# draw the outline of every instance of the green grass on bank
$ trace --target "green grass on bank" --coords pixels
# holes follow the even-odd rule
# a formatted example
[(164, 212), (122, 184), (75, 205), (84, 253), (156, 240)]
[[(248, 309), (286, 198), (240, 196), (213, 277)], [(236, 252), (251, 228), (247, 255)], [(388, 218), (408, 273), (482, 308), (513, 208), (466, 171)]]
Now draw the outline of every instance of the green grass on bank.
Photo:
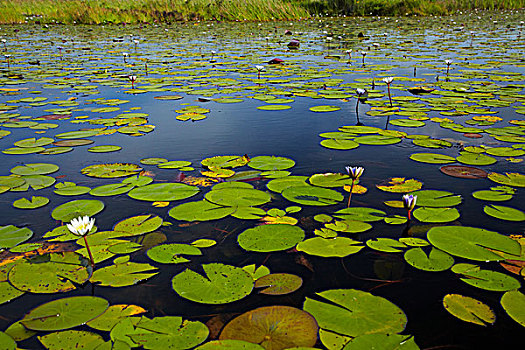
[(307, 18), (316, 15), (413, 15), (446, 15), (462, 10), (484, 9), (488, 10), (525, 8), (525, 0), (0, 0), (0, 24), (32, 22), (49, 23), (55, 22), (96, 24), (105, 23), (168, 22), (201, 20), (254, 21)]

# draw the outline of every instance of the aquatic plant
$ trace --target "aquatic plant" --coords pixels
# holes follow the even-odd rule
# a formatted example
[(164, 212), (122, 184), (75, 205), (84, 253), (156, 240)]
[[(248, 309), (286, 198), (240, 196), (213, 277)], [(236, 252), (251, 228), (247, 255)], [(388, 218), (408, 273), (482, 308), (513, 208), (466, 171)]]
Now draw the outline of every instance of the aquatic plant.
[(451, 65), (454, 62), (451, 60), (447, 60), (449, 59), (445, 60), (445, 64), (447, 65), (447, 69), (446, 73), (448, 77), (449, 71), (449, 69)]
[(384, 82), (387, 84), (388, 94), (391, 108), (393, 106), (392, 101), (390, 90), (390, 86), (394, 79), (394, 77), (387, 77), (383, 78), (383, 82)]
[(346, 166), (345, 168), (347, 172), (351, 179), (351, 184), (349, 192), (349, 196), (347, 204), (347, 207), (350, 207), (350, 204), (353, 191), (355, 183), (359, 180), (364, 171), (364, 167), (354, 167)]
[(404, 194), (402, 198), (404, 207), (407, 211), (408, 215), (408, 220), (411, 220), (411, 214), (416, 204), (417, 200), (417, 195), (413, 195), (407, 194), (405, 196)]
[(88, 244), (86, 236), (92, 229), (95, 223), (95, 219), (88, 216), (85, 216), (72, 219), (70, 223), (66, 224), (66, 225), (70, 232), (83, 238), (87, 252), (88, 252), (92, 268), (95, 269), (95, 261), (92, 254), (91, 250)]

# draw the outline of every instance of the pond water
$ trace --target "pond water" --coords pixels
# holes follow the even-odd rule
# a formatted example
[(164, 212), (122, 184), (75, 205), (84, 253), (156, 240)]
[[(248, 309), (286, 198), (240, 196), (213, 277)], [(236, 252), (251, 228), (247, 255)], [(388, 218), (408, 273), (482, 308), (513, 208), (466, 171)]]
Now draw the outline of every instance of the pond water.
[[(246, 339), (270, 348), (366, 349), (381, 343), (386, 348), (454, 349), (514, 348), (525, 321), (523, 286), (524, 241), (514, 236), (524, 233), (525, 51), (523, 12), (431, 18), (354, 18), (265, 23), (194, 23), (134, 26), (3, 26), (0, 30), (4, 55), (0, 72), (1, 197), (0, 226), (0, 321), (0, 338), (7, 349), (22, 348), (71, 349), (82, 343), (88, 348), (187, 349), (218, 338), (223, 324), (245, 312), (267, 306), (289, 306), (312, 313), (320, 330), (286, 311), (264, 318), (260, 340), (243, 338), (241, 334), (261, 334), (243, 325), (222, 330), (221, 339)], [(83, 240), (69, 233), (64, 224), (80, 214), (95, 217), (97, 232), (87, 235), (97, 264), (93, 274)], [(143, 326), (133, 314), (105, 316), (104, 322), (84, 324), (104, 311), (107, 305), (128, 304), (144, 308), (153, 325)], [(264, 294), (254, 280), (269, 274), (292, 274), (303, 279), (300, 288), (291, 287), (298, 277), (277, 275), (270, 284), (280, 286), (280, 295)], [(96, 296), (80, 305), (59, 306), (38, 314), (40, 304), (77, 296)], [(174, 335), (158, 324), (168, 315), (202, 323), (187, 323)], [(407, 192), (419, 196), (410, 221), (400, 199)], [(344, 167), (361, 166), (365, 170), (355, 187)], [(337, 297), (315, 294), (330, 290), (342, 290)], [(24, 317), (26, 331), (11, 325)], [(358, 99), (356, 89), (367, 89), (367, 98)], [(88, 306), (106, 302), (89, 316)], [(293, 38), (300, 42), (299, 48), (287, 48)], [(202, 349), (226, 348), (214, 342)], [(151, 339), (152, 330), (162, 337), (157, 343)], [(248, 273), (250, 265), (266, 267)], [(290, 316), (304, 333), (293, 329)], [(360, 191), (348, 199), (350, 188)], [(394, 77), (388, 86), (382, 79)], [(267, 63), (278, 57), (280, 64)]]

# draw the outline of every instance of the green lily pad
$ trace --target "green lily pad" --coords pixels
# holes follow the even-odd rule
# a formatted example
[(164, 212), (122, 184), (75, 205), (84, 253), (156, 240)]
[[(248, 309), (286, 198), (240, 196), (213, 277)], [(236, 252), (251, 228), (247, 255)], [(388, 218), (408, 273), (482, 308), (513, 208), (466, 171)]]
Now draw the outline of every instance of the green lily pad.
[(314, 186), (325, 187), (343, 187), (352, 183), (352, 179), (347, 175), (342, 174), (338, 173), (327, 173), (323, 174), (315, 174), (310, 177), (308, 181)]
[(265, 288), (261, 290), (260, 289), (259, 293), (271, 295), (282, 295), (291, 293), (299, 289), (302, 285), (302, 278), (296, 275), (285, 273), (275, 273), (266, 275), (257, 279), (255, 283), (255, 288)]
[(473, 192), (472, 195), (474, 198), (486, 201), (506, 201), (511, 199), (512, 198), (515, 191), (514, 190), (510, 191), (511, 192), (505, 190), (494, 188), (495, 189), (487, 190), (482, 190)]
[(405, 193), (414, 191), (419, 190), (423, 186), (422, 182), (415, 179), (395, 178), (391, 178), (386, 184), (382, 185), (376, 185), (377, 188), (383, 191), (397, 193)]
[(67, 153), (73, 151), (73, 148), (71, 147), (51, 147), (39, 152), (38, 153), (38, 154), (47, 155), (54, 155), (58, 154)]
[(341, 108), (337, 106), (325, 105), (322, 105), (318, 106), (314, 106), (309, 108), (310, 111), (317, 112), (331, 112), (340, 110)]
[(521, 325), (525, 327), (525, 315), (523, 312), (525, 305), (525, 295), (517, 290), (515, 291), (507, 291), (502, 297), (500, 302), (502, 306), (510, 317)]
[(20, 147), (41, 147), (46, 146), (54, 142), (54, 139), (46, 137), (43, 137), (38, 139), (36, 138), (30, 138), (22, 140), (20, 140), (14, 143), (15, 146)]
[(459, 211), (455, 208), (450, 208), (442, 207), (438, 208), (426, 207), (421, 207), (416, 209), (413, 213), (414, 217), (421, 222), (440, 223), (452, 222), (460, 217)]
[(203, 255), (200, 249), (194, 246), (187, 244), (169, 243), (171, 244), (164, 244), (160, 245), (150, 248), (147, 252), (148, 257), (153, 260), (160, 263), (169, 264), (176, 264), (191, 261), (181, 256), (182, 255)]
[(517, 157), (521, 156), (525, 154), (525, 150), (521, 150), (510, 147), (495, 147), (491, 148), (486, 148), (486, 153), (494, 156), (507, 157)]
[(324, 224), (327, 229), (339, 232), (353, 233), (357, 233), (364, 232), (372, 228), (372, 225), (362, 221), (347, 219), (349, 220), (337, 221), (330, 223)]
[(416, 205), (423, 207), (430, 207), (434, 208), (445, 207), (452, 207), (461, 204), (462, 200), (461, 195), (451, 193), (447, 191), (433, 190), (422, 190), (409, 193), (417, 197), (417, 201)]
[(78, 131), (73, 131), (61, 133), (60, 133), (54, 136), (57, 138), (62, 139), (76, 139), (90, 137), (97, 135), (99, 132), (99, 130), (80, 130)]
[(145, 349), (155, 350), (156, 349), (188, 349), (193, 348), (205, 341), (209, 334), (209, 331), (205, 324), (197, 321), (193, 321), (183, 320), (182, 317), (174, 316), (166, 316), (162, 317), (157, 317), (150, 319), (142, 317), (140, 321), (136, 326), (135, 330), (128, 335), (137, 346), (141, 346)]
[(415, 153), (410, 156), (410, 159), (414, 160), (414, 161), (433, 164), (443, 164), (456, 162), (456, 158), (449, 156), (441, 154), (429, 153)]
[[(6, 280), (2, 281), (0, 279), (0, 305), (11, 301), (24, 294), (25, 294), (25, 292), (19, 290), (14, 287)], [(1, 339), (0, 337), (0, 341), (1, 343)]]
[(113, 196), (126, 193), (130, 191), (130, 190), (134, 188), (134, 186), (129, 185), (122, 183), (117, 183), (115, 184), (110, 184), (99, 186), (94, 188), (89, 191), (89, 194), (93, 196)]
[(359, 143), (353, 140), (345, 139), (325, 139), (320, 142), (320, 144), (324, 147), (331, 149), (348, 150), (353, 149), (359, 147)]
[(34, 209), (42, 207), (48, 204), (50, 200), (46, 197), (36, 196), (32, 196), (31, 199), (23, 198), (21, 198), (13, 202), (13, 206), (16, 208), (23, 209)]
[(396, 252), (402, 252), (401, 248), (408, 248), (405, 244), (396, 240), (389, 238), (377, 238), (371, 239), (366, 241), (366, 245), (370, 248), (378, 251), (385, 252), (395, 253)]
[(390, 120), (389, 123), (396, 126), (405, 127), (421, 127), (426, 125), (425, 122), (416, 120), (406, 119), (393, 119), (395, 120)]
[(421, 270), (428, 271), (443, 271), (449, 269), (454, 263), (454, 258), (448, 254), (438, 249), (434, 248), (433, 247), (428, 256), (422, 248), (416, 247), (418, 248), (413, 248), (405, 252), (404, 257), (407, 263), (416, 268)]
[(140, 282), (148, 279), (158, 274), (157, 268), (149, 264), (143, 263), (138, 263), (127, 261), (127, 258), (121, 261), (118, 257), (114, 262), (114, 264), (95, 270), (90, 279), (91, 282), (101, 286), (121, 287), (134, 285)]
[(263, 225), (248, 229), (240, 234), (237, 239), (240, 246), (244, 249), (249, 251), (264, 252), (279, 251), (289, 249), (293, 247), (304, 239), (305, 235), (303, 230), (299, 227), (285, 224), (273, 224), (271, 225)]
[(104, 209), (104, 203), (100, 201), (96, 200), (75, 200), (63, 204), (57, 207), (52, 211), (51, 216), (56, 220), (64, 222), (69, 222), (73, 219), (82, 216), (93, 216), (100, 212)]
[(117, 232), (121, 234), (121, 236), (136, 236), (155, 231), (157, 229), (162, 225), (163, 221), (160, 217), (153, 215), (140, 215), (132, 217), (123, 220), (119, 222), (114, 226), (113, 231)]
[(86, 267), (85, 261), (80, 255), (73, 252), (65, 252), (63, 253), (51, 253), (50, 255), (23, 260), (15, 265), (9, 272), (9, 280), (12, 285), (18, 289), (26, 292), (39, 293), (50, 293), (65, 292), (76, 289), (76, 285), (80, 285), (87, 281), (89, 277), (89, 273)]
[(3, 332), (0, 331), (0, 344), (2, 344), (2, 349), (5, 350), (13, 350), (17, 349), (17, 345), (14, 339), (7, 334)]
[(515, 187), (525, 187), (525, 175), (518, 173), (505, 173), (505, 175), (493, 172), (488, 175), (488, 178), (492, 181), (505, 185)]
[(214, 204), (206, 200), (201, 201), (190, 202), (179, 205), (171, 209), (168, 214), (176, 220), (191, 221), (207, 221), (219, 219), (227, 216), (235, 212), (236, 208), (234, 207), (225, 207)]
[(358, 252), (365, 247), (361, 242), (345, 237), (341, 237), (330, 238), (316, 237), (307, 239), (299, 243), (296, 247), (297, 251), (302, 251), (310, 255), (325, 257), (345, 257)]
[(105, 342), (101, 335), (94, 333), (85, 331), (73, 330), (67, 330), (65, 331), (57, 332), (38, 337), (39, 341), (43, 344), (45, 348), (50, 350), (69, 349), (94, 349), (102, 346)]
[(8, 249), (13, 247), (30, 239), (33, 235), (33, 231), (27, 228), (21, 228), (11, 225), (6, 226), (0, 226), (0, 249)]
[(56, 181), (56, 179), (52, 177), (43, 175), (26, 175), (21, 177), (25, 180), (24, 184), (18, 187), (10, 189), (13, 191), (26, 191), (30, 188), (37, 190), (49, 187), (53, 185)]
[(209, 168), (232, 168), (239, 167), (245, 165), (250, 161), (248, 157), (242, 156), (236, 156), (232, 155), (230, 156), (217, 156), (204, 159), (201, 162), (202, 165)]
[(500, 251), (508, 254), (519, 255), (521, 250), (520, 245), (514, 240), (496, 232), (478, 228), (462, 226), (443, 226), (430, 228), (427, 235), (429, 242), (437, 248), (442, 250), (452, 255), (479, 261), (497, 261), (502, 259), (501, 256), (491, 251), (492, 250)]
[(485, 304), (473, 298), (457, 294), (447, 294), (443, 300), (443, 304), (446, 310), (454, 316), (464, 321), (484, 326), (495, 323), (496, 317), (491, 308)]
[(258, 156), (251, 159), (248, 164), (249, 167), (259, 170), (269, 171), (282, 170), (289, 169), (295, 165), (295, 161), (291, 159), (283, 157), (269, 156)]
[(316, 320), (320, 328), (343, 335), (354, 337), (371, 333), (384, 333), (393, 334), (398, 333), (404, 330), (407, 320), (405, 315), (401, 309), (389, 301), (381, 297), (375, 296), (369, 293), (353, 289), (337, 289), (316, 293), (316, 295), (327, 300), (328, 302), (320, 301), (307, 297), (304, 303), (303, 309), (311, 314)]
[(350, 220), (370, 222), (380, 221), (383, 220), (386, 213), (380, 210), (371, 208), (357, 207), (349, 207), (351, 208), (346, 208), (336, 211), (334, 214), (335, 217), (346, 220)]
[(74, 183), (70, 182), (65, 182), (63, 183), (59, 183), (55, 185), (55, 188), (54, 193), (60, 195), (67, 196), (71, 196), (80, 195), (88, 193), (92, 189), (86, 186), (78, 186)]
[(4, 188), (7, 188), (7, 190), (14, 188), (16, 188), (24, 185), (25, 184), (25, 180), (21, 177), (15, 176), (0, 176), (0, 186)]
[(430, 139), (416, 139), (412, 140), (412, 143), (418, 146), (428, 148), (435, 148), (433, 149), (452, 147), (452, 143), (449, 142), (444, 140), (438, 139), (432, 139), (428, 138)]
[(26, 328), (37, 331), (57, 331), (75, 327), (84, 324), (94, 318), (101, 314), (108, 308), (109, 304), (105, 299), (99, 297), (89, 296), (76, 296), (72, 297), (54, 300), (39, 306), (30, 311), (21, 321)]
[(16, 155), (20, 155), (36, 153), (40, 152), (45, 151), (45, 147), (15, 147), (13, 148), (9, 148), (2, 151), (2, 153), (7, 154)]
[(113, 145), (99, 145), (101, 146), (96, 146), (89, 148), (88, 147), (88, 152), (97, 153), (105, 153), (118, 151), (122, 149), (122, 147), (121, 146)]
[(270, 202), (271, 198), (270, 194), (259, 190), (244, 188), (223, 188), (217, 189), (214, 187), (212, 191), (208, 192), (205, 196), (206, 200), (214, 204), (222, 206), (244, 207), (251, 206), (256, 206)]
[(173, 288), (177, 294), (184, 298), (195, 302), (207, 304), (223, 304), (239, 300), (250, 294), (253, 288), (254, 282), (250, 274), (241, 268), (217, 263), (202, 265), (206, 278), (194, 271), (187, 269), (173, 277), (172, 282)]
[(230, 339), (226, 339), (224, 340), (216, 340), (210, 341), (196, 348), (196, 350), (263, 350), (266, 349), (257, 344), (254, 344), (246, 341)]
[(466, 152), (462, 152), (462, 154), (455, 159), (458, 161), (464, 164), (481, 166), (482, 165), (488, 165), (496, 163), (497, 160), (494, 158), (482, 153), (481, 154), (477, 153)]
[(402, 139), (397, 137), (390, 136), (376, 135), (365, 135), (367, 136), (362, 136), (354, 138), (354, 141), (360, 144), (369, 145), (390, 145), (395, 144), (401, 142)]
[(342, 201), (344, 198), (342, 194), (336, 191), (325, 188), (316, 187), (312, 186), (297, 186), (293, 187), (289, 187), (283, 190), (281, 194), (285, 198), (293, 202), (298, 203), (303, 205), (320, 206), (326, 206), (335, 204)]
[(275, 111), (286, 110), (291, 108), (291, 106), (287, 105), (281, 105), (275, 104), (277, 105), (270, 105), (260, 106), (256, 108), (260, 110)]
[(511, 221), (525, 221), (525, 214), (523, 211), (513, 208), (504, 206), (496, 205), (485, 205), (483, 211), (488, 215), (502, 220)]
[(231, 339), (242, 340), (261, 345), (264, 349), (281, 349), (303, 347), (310, 347), (314, 346), (317, 340), (317, 335), (318, 327), (315, 319), (308, 313), (292, 307), (279, 305), (262, 307), (249, 311), (233, 319), (224, 327), (219, 338), (220, 340)]
[(287, 177), (275, 179), (268, 182), (267, 188), (274, 192), (281, 193), (288, 187), (307, 186), (306, 180), (309, 178), (305, 176), (287, 176)]
[(92, 328), (102, 331), (110, 331), (121, 319), (141, 314), (147, 312), (144, 308), (136, 305), (120, 304), (115, 304), (117, 305), (112, 305), (103, 313), (97, 317), (88, 322), (87, 321), (87, 325)]
[(156, 184), (152, 184), (135, 188), (128, 193), (129, 197), (139, 200), (148, 201), (166, 201), (166, 202), (184, 199), (194, 196), (201, 190), (196, 186), (192, 186), (181, 183), (158, 183)]
[(141, 167), (135, 164), (127, 163), (115, 163), (111, 164), (97, 164), (85, 167), (81, 171), (82, 174), (93, 177), (100, 178), (112, 178), (123, 177), (136, 174), (143, 170)]
[(483, 270), (479, 268), (479, 266), (471, 264), (463, 264), (457, 264), (452, 267), (452, 271), (462, 276), (461, 280), (472, 286), (483, 289), (493, 291), (507, 291), (519, 288), (521, 285), (519, 281), (505, 274), (499, 272), (488, 270)]
[(163, 169), (181, 169), (189, 167), (191, 164), (191, 162), (187, 161), (166, 161), (158, 164), (157, 167)]

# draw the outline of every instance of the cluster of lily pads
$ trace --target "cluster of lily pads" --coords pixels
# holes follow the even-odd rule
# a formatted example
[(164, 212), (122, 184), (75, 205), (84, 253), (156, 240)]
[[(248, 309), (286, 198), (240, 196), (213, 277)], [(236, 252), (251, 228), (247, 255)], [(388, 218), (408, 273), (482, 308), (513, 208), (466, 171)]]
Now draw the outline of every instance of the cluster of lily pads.
[[(326, 261), (345, 259), (367, 251), (401, 256), (408, 266), (426, 272), (445, 272), (476, 290), (497, 291), (502, 310), (523, 327), (525, 296), (520, 290), (525, 258), (524, 237), (510, 235), (504, 224), (525, 222), (523, 209), (496, 203), (518, 199), (525, 184), (524, 172), (498, 170), (524, 161), (525, 122), (516, 115), (525, 114), (523, 73), (514, 32), (500, 32), (475, 43), (488, 57), (473, 58), (472, 35), (463, 30), (445, 41), (405, 33), (391, 24), (381, 28), (367, 23), (368, 35), (357, 35), (364, 27), (330, 21), (330, 33), (320, 33), (316, 23), (300, 32), (285, 31), (308, 43), (293, 51), (283, 51), (287, 39), (267, 27), (265, 34), (254, 24), (248, 41), (246, 31), (232, 34), (232, 43), (222, 42), (219, 51), (202, 52), (204, 44), (219, 45), (216, 39), (196, 38), (190, 25), (144, 30), (140, 42), (133, 35), (118, 37), (109, 29), (93, 29), (102, 35), (94, 43), (89, 30), (72, 34), (76, 27), (51, 29), (64, 48), (34, 43), (34, 35), (48, 35), (45, 28), (28, 29), (5, 41), (6, 61), (0, 77), (0, 130), (6, 159), (21, 163), (6, 169), (0, 177), (0, 192), (7, 196), (24, 192), (24, 196), (8, 202), (17, 210), (47, 210), (57, 224), (48, 232), (33, 232), (31, 228), (3, 222), (0, 231), (0, 310), (37, 294), (57, 297), (30, 310), (23, 308), (0, 334), (0, 344), (8, 350), (38, 342), (45, 348), (144, 349), (368, 349), (376, 343), (387, 349), (417, 349), (418, 336), (406, 335), (406, 312), (387, 299), (358, 289), (328, 288), (301, 297), (303, 278), (297, 274), (273, 271), (268, 266), (250, 263), (260, 256), (290, 255)], [(298, 109), (295, 100), (307, 101), (309, 111), (321, 118), (356, 108), (355, 123), (319, 134), (324, 152), (359, 152), (361, 148), (402, 144), (434, 151), (411, 153), (410, 160), (437, 166), (446, 175), (469, 179), (488, 179), (494, 185), (472, 192), (473, 198), (487, 203), (477, 215), (501, 221), (501, 232), (461, 225), (464, 195), (444, 189), (425, 189), (423, 180), (397, 176), (372, 183), (365, 173), (335, 168), (328, 173), (314, 169), (306, 175), (294, 169), (296, 162), (289, 157), (270, 155), (218, 155), (195, 161), (154, 156), (125, 162), (99, 162), (78, 167), (79, 180), (65, 181), (63, 171), (72, 169), (60, 155), (93, 143), (93, 138), (118, 139), (119, 135), (155, 137), (157, 118), (144, 106), (122, 109), (148, 95), (173, 110), (173, 123), (197, 128), (213, 117), (216, 104), (241, 104), (249, 101), (257, 113), (288, 113)], [(153, 314), (150, 299), (142, 305), (113, 303), (101, 296), (106, 288), (138, 288), (156, 281), (169, 270), (171, 286), (158, 285), (180, 301), (228, 310), (227, 304), (269, 296), (290, 296), (299, 302), (259, 307), (228, 318)], [(459, 320), (486, 326), (496, 323), (496, 311), (477, 297), (450, 293), (443, 296), (443, 307)], [(241, 229), (219, 238), (204, 234), (181, 240), (171, 230), (222, 222), (232, 223)], [(145, 204), (146, 212), (107, 222), (98, 219), (105, 208), (117, 202)], [(231, 239), (249, 263), (237, 264), (215, 258)], [(379, 195), (385, 207), (365, 206), (369, 182)], [(109, 143), (88, 148), (91, 153), (119, 152), (123, 147)], [(344, 55), (349, 46), (362, 49), (362, 59)], [(220, 24), (195, 24), (205, 30), (220, 33)], [(126, 99), (106, 98), (107, 91), (126, 93)], [(171, 172), (170, 181), (154, 177), (156, 172)], [(436, 50), (445, 49), (454, 60), (443, 60)], [(83, 295), (88, 284), (96, 287), (94, 296)], [(387, 227), (399, 236), (374, 234)], [(435, 127), (444, 138), (424, 135)], [(320, 46), (338, 39), (319, 57)], [(494, 44), (507, 51), (488, 55)], [(58, 164), (40, 159), (57, 154)], [(427, 30), (434, 31), (442, 23), (436, 20)], [(23, 156), (35, 157), (38, 161), (23, 162)], [(350, 202), (351, 194), (365, 200)], [(283, 59), (271, 59), (277, 50)], [(25, 135), (19, 140), (11, 139), (18, 133)], [(400, 52), (391, 52), (393, 41)]]

